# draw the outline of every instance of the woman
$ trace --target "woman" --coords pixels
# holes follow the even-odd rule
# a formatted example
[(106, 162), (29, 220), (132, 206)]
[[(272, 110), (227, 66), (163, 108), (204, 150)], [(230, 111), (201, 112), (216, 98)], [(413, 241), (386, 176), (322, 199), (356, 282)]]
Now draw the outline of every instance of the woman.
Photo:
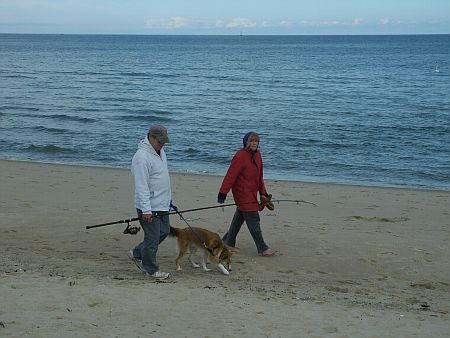
[(261, 155), (258, 149), (260, 139), (258, 134), (254, 132), (248, 132), (243, 139), (243, 148), (237, 151), (232, 160), (218, 194), (218, 203), (224, 203), (228, 192), (231, 190), (237, 206), (234, 216), (229, 229), (223, 238), (224, 242), (231, 247), (235, 247), (236, 238), (244, 220), (256, 245), (258, 253), (263, 256), (273, 256), (276, 252), (268, 247), (263, 238), (260, 223), (260, 217), (259, 212), (265, 207), (258, 203), (257, 194), (264, 196), (270, 200), (271, 196), (267, 193), (263, 177), (263, 163)]

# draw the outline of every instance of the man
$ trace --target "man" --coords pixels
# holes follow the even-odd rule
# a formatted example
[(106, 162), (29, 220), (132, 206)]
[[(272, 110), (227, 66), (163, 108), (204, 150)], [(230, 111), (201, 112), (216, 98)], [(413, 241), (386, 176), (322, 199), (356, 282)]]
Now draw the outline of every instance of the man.
[(147, 136), (139, 143), (138, 148), (132, 160), (132, 166), (131, 170), (135, 181), (135, 205), (139, 219), (140, 224), (144, 232), (144, 239), (140, 244), (130, 251), (131, 257), (142, 271), (147, 275), (157, 279), (165, 279), (169, 277), (169, 273), (160, 271), (156, 258), (158, 247), (161, 242), (168, 236), (170, 227), (169, 217), (166, 213), (170, 210), (171, 200), (171, 194), (170, 179), (167, 164), (167, 159), (163, 147), (169, 140), (166, 128), (160, 125), (155, 125), (150, 127)]

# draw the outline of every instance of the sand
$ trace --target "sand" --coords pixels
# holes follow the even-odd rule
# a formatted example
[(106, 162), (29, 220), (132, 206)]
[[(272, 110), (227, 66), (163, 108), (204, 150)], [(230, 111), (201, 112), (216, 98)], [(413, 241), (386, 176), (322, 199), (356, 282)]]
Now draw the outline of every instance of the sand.
[[(246, 227), (242, 228), (237, 241), (240, 251), (233, 259), (233, 269), (228, 277), (215, 270), (208, 272), (192, 268), (185, 258), (182, 262), (183, 271), (175, 271), (176, 241), (171, 237), (160, 245), (158, 256), (161, 269), (172, 273), (169, 283), (156, 282), (142, 275), (127, 256), (127, 251), (142, 239), (143, 233), (134, 236), (121, 234), (125, 226), (121, 224), (87, 230), (87, 225), (136, 217), (133, 202), (133, 178), (128, 170), (9, 161), (0, 161), (1, 174), (0, 183), (0, 337), (424, 337), (450, 337), (450, 277), (450, 191), (366, 187), (266, 180), (268, 190), (277, 199), (305, 200), (316, 204), (278, 203), (274, 211), (261, 211), (263, 232), (266, 242), (280, 253), (274, 257), (260, 257)], [(173, 200), (180, 210), (214, 205), (222, 177), (172, 173)], [(234, 206), (184, 214), (189, 224), (225, 234), (234, 211)], [(177, 215), (171, 217), (172, 226), (186, 227)], [(226, 202), (232, 203), (231, 193)]]

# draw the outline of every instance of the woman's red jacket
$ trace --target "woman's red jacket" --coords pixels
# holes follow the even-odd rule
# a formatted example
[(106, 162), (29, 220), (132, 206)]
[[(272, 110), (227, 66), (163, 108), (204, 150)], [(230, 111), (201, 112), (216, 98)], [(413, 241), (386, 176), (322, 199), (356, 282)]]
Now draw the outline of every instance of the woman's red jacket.
[(224, 178), (219, 192), (226, 195), (231, 189), (237, 207), (242, 211), (259, 211), (263, 208), (258, 203), (257, 194), (263, 195), (267, 193), (263, 177), (263, 161), (259, 150), (258, 149), (254, 155), (254, 164), (252, 161), (252, 154), (249, 150), (242, 148), (234, 155), (225, 177)]

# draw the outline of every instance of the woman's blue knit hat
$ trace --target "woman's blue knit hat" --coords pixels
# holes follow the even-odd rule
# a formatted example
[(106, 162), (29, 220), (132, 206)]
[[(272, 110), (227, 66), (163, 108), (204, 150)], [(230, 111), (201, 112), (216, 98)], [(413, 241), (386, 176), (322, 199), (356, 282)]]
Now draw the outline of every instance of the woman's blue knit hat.
[(251, 132), (246, 133), (243, 138), (243, 146), (246, 147), (247, 147), (247, 143), (250, 136), (253, 132), (254, 131), (249, 131)]

